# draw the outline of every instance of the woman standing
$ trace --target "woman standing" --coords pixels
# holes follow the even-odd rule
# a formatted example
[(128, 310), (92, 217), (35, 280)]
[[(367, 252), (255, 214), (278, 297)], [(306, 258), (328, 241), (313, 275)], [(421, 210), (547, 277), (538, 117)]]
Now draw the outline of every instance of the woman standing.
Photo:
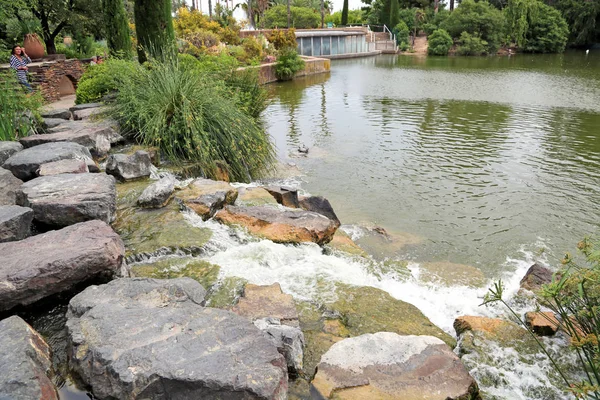
[(10, 65), (12, 69), (16, 70), (17, 76), (19, 83), (25, 87), (28, 92), (32, 92), (33, 90), (31, 86), (27, 80), (27, 73), (28, 69), (27, 64), (31, 62), (31, 60), (25, 52), (24, 48), (18, 46), (14, 46), (11, 53), (10, 61)]

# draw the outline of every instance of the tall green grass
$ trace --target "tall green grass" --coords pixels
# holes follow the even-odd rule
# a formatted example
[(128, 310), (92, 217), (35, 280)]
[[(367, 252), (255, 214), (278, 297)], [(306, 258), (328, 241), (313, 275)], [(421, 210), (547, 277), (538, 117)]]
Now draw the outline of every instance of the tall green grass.
[(39, 93), (26, 94), (18, 82), (13, 71), (0, 73), (0, 141), (11, 141), (27, 135), (30, 131), (36, 127), (36, 121), (40, 119), (39, 111), (42, 105), (42, 99)]
[(238, 96), (232, 96), (231, 87), (221, 80), (215, 80), (212, 74), (203, 74), (200, 70), (186, 66), (174, 59), (161, 62), (155, 60), (144, 66), (138, 66), (135, 74), (121, 86), (113, 112), (124, 130), (124, 134), (133, 137), (143, 144), (158, 147), (173, 161), (190, 161), (196, 164), (206, 177), (215, 177), (217, 173), (217, 163), (224, 162), (227, 166), (230, 178), (236, 181), (250, 181), (258, 178), (269, 169), (274, 160), (274, 150), (269, 138), (252, 114), (256, 114), (256, 110), (247, 110), (240, 106)]

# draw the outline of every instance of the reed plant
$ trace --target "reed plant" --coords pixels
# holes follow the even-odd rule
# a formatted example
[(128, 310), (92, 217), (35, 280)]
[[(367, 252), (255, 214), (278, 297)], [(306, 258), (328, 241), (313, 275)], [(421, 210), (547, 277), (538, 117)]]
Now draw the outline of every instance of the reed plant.
[(11, 141), (27, 135), (33, 130), (35, 131), (38, 121), (41, 119), (39, 111), (43, 101), (39, 93), (26, 94), (20, 84), (18, 83), (14, 73), (11, 71), (4, 73), (0, 73), (0, 141)]

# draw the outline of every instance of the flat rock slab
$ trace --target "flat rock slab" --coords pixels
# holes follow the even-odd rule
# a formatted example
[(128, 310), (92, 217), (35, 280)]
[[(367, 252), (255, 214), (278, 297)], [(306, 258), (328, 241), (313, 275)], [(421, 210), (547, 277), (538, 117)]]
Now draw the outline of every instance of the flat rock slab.
[(11, 171), (0, 167), (0, 205), (12, 205), (16, 204), (16, 192), (21, 186), (23, 182), (19, 179), (14, 176)]
[(106, 173), (114, 176), (121, 181), (128, 181), (148, 177), (150, 176), (152, 167), (151, 158), (148, 152), (140, 150), (131, 155), (121, 154), (113, 154), (107, 159), (106, 168)]
[(26, 148), (37, 146), (47, 143), (64, 142), (70, 142), (77, 143), (87, 148), (94, 157), (101, 158), (105, 157), (108, 153), (111, 147), (111, 138), (114, 134), (114, 129), (107, 127), (91, 126), (83, 129), (53, 133), (28, 136), (19, 140), (22, 145)]
[(69, 108), (70, 113), (71, 112), (75, 112), (78, 111), (92, 108), (96, 108), (104, 106), (104, 104), (102, 103), (87, 103), (83, 104), (79, 104)]
[(48, 345), (36, 331), (18, 316), (12, 316), (0, 321), (0, 399), (23, 400), (59, 400), (58, 393), (49, 376), (52, 371), (52, 364), (51, 351)]
[(52, 231), (15, 242), (0, 243), (0, 252), (2, 259), (0, 266), (0, 311), (8, 310), (18, 305), (28, 305), (48, 296), (65, 291), (84, 281), (101, 276), (120, 274), (125, 250), (121, 238), (104, 222), (96, 220), (77, 224), (56, 231)]
[(319, 244), (326, 244), (331, 240), (337, 228), (335, 222), (318, 213), (282, 207), (278, 209), (266, 206), (241, 207), (237, 206), (227, 206), (216, 213), (215, 219), (223, 223), (245, 227), (251, 233), (279, 243), (289, 243), (312, 242)]
[(71, 117), (71, 111), (67, 109), (54, 109), (56, 110), (51, 110), (42, 112), (41, 115), (44, 119), (48, 118), (56, 119), (69, 120)]
[(264, 318), (274, 318), (278, 320), (283, 324), (296, 327), (299, 327), (298, 315), (293, 297), (288, 294), (284, 294), (278, 282), (273, 284), (261, 286), (260, 285), (248, 284), (245, 286), (243, 295), (239, 300), (237, 304), (233, 307), (232, 311), (253, 321)]
[(34, 220), (39, 223), (55, 227), (62, 227), (85, 221), (97, 219), (109, 223), (114, 222), (116, 215), (116, 188), (114, 178), (108, 175), (100, 174), (64, 174), (39, 177), (23, 184), (17, 194), (17, 201), (19, 205), (32, 208), (34, 212)]
[(172, 176), (167, 176), (148, 186), (142, 193), (136, 202), (140, 207), (147, 208), (160, 208), (166, 205), (170, 200), (175, 188), (175, 180)]
[(205, 220), (213, 217), (218, 210), (222, 209), (225, 205), (232, 204), (236, 201), (239, 192), (227, 182), (210, 180), (208, 179), (200, 178), (193, 181), (188, 187), (177, 194), (177, 198), (181, 201), (188, 207), (193, 210)]
[(276, 347), (261, 331), (245, 319), (227, 311), (202, 307), (206, 291), (199, 283), (189, 278), (158, 280), (142, 278), (126, 278), (113, 281), (105, 285), (89, 287), (70, 301), (67, 318), (71, 355), (71, 366), (91, 389), (95, 397), (101, 399), (282, 399), (287, 398), (287, 374), (285, 360)]
[(78, 159), (66, 159), (43, 164), (41, 165), (38, 171), (38, 176), (44, 176), (64, 174), (73, 173), (73, 174), (82, 173), (88, 173), (89, 169), (85, 161)]
[(0, 206), (0, 242), (6, 242), (10, 241), (21, 240), (29, 236), (32, 221), (34, 214), (31, 208), (16, 206), (18, 205), (11, 205), (7, 206)]
[(58, 126), (64, 123), (66, 119), (54, 118), (44, 118), (43, 121), (43, 127), (46, 129), (50, 129)]
[(94, 128), (109, 128), (111, 129), (109, 138), (112, 145), (113, 144), (122, 141), (123, 137), (118, 133), (119, 129), (119, 125), (117, 121), (112, 120), (108, 119), (104, 119), (100, 121), (89, 122), (91, 121), (63, 121), (63, 123), (55, 127), (48, 129), (48, 133), (57, 133), (67, 131), (80, 132), (78, 131)]
[(9, 158), (3, 165), (4, 168), (9, 170), (18, 178), (24, 181), (30, 180), (36, 177), (40, 166), (50, 162), (66, 159), (80, 159), (86, 162), (88, 167), (91, 172), (99, 172), (99, 168), (93, 160), (89, 150), (85, 147), (79, 144), (70, 142), (58, 142), (56, 143), (46, 143), (20, 151)]
[(246, 188), (240, 187), (242, 188), (238, 188), (238, 195), (236, 200), (235, 205), (242, 206), (259, 206), (266, 205), (277, 206), (277, 202), (273, 196), (264, 188), (260, 187), (250, 187)]
[(13, 141), (0, 141), (0, 165), (4, 164), (4, 162), (14, 154), (22, 150), (23, 150), (23, 146), (19, 142)]
[(95, 108), (89, 108), (81, 110), (77, 110), (73, 111), (73, 114), (74, 120), (85, 120), (95, 115), (98, 115), (103, 113), (106, 112), (107, 108), (105, 107), (99, 107)]
[(432, 336), (403, 336), (389, 332), (381, 332), (373, 334), (367, 334), (337, 342), (322, 356), (317, 373), (311, 385), (312, 398), (339, 399), (382, 399), (415, 400), (419, 399), (438, 400), (452, 400), (478, 398), (478, 387), (475, 381), (469, 374), (460, 360), (444, 342)]

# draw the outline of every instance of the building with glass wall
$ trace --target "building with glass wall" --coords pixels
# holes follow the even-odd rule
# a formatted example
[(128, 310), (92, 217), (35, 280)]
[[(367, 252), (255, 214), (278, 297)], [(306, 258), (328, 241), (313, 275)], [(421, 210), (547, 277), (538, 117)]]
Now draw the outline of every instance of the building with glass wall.
[(360, 30), (349, 31), (337, 30), (304, 30), (300, 31), (296, 31), (296, 38), (298, 45), (298, 53), (304, 56), (308, 56), (330, 58), (347, 58), (365, 56), (379, 54), (374, 47), (375, 43), (367, 42), (367, 32)]

